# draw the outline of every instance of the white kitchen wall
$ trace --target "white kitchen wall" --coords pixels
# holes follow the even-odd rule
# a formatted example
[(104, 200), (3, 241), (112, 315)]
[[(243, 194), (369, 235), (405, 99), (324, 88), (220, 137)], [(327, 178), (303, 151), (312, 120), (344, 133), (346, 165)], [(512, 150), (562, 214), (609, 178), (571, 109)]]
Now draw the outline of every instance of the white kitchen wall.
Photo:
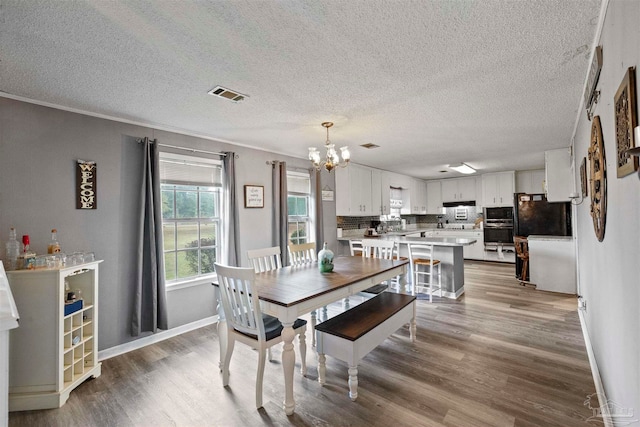
[[(597, 89), (601, 91), (600, 100), (594, 110), (594, 114), (600, 116), (605, 147), (607, 174), (607, 212), (605, 236), (603, 242), (598, 242), (595, 235), (590, 214), (590, 202), (588, 198), (575, 208), (577, 228), (577, 246), (579, 291), (587, 301), (585, 318), (589, 335), (608, 399), (620, 407), (633, 410), (636, 421), (640, 415), (640, 281), (640, 184), (637, 173), (621, 178), (616, 177), (616, 148), (613, 98), (629, 66), (640, 66), (640, 2), (628, 0), (610, 0), (608, 6), (599, 44), (603, 47), (604, 62)], [(587, 156), (592, 122), (587, 119), (585, 110), (581, 107), (575, 141), (574, 169), (576, 182), (579, 183), (579, 169), (582, 159)], [(636, 94), (639, 88), (636, 79)]]
[[(100, 298), (99, 349), (103, 350), (134, 340), (130, 335), (130, 324), (137, 235), (137, 216), (141, 150), (135, 139), (143, 136), (154, 137), (161, 143), (210, 151), (233, 151), (237, 153), (237, 178), (239, 199), (240, 247), (243, 265), (247, 266), (246, 249), (271, 246), (271, 167), (265, 163), (270, 160), (286, 160), (288, 165), (300, 168), (308, 167), (308, 161), (174, 133), (79, 114), (0, 97), (0, 240), (3, 249), (10, 226), (15, 227), (20, 235), (29, 233), (33, 247), (37, 253), (45, 252), (52, 228), (57, 228), (63, 251), (94, 251), (103, 262), (100, 269)], [(213, 315), (212, 292), (210, 287), (202, 286), (196, 289), (170, 291), (170, 325), (174, 326)], [(98, 209), (94, 211), (75, 210), (75, 159), (96, 160), (98, 179)], [(246, 183), (265, 186), (265, 207), (261, 209), (245, 209), (242, 201), (243, 187)], [(335, 247), (335, 203), (327, 202), (323, 206), (325, 210), (325, 227)], [(324, 173), (322, 183), (334, 189), (333, 176)]]

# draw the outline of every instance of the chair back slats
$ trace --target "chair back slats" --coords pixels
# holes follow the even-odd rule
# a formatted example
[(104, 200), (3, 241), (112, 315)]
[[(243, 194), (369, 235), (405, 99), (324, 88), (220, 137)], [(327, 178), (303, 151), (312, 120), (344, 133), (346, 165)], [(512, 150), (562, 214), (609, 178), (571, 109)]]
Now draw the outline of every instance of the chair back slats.
[(293, 265), (299, 265), (313, 262), (317, 260), (317, 256), (315, 250), (316, 246), (315, 242), (308, 242), (310, 243), (298, 244), (289, 244), (288, 246), (290, 263), (293, 267)]
[(265, 331), (257, 293), (253, 289), (253, 285), (255, 278), (255, 272), (253, 268), (246, 268), (223, 266), (216, 263), (215, 266), (218, 278), (222, 303), (226, 320), (228, 327), (243, 333), (252, 334), (257, 336), (259, 340), (265, 340)]
[(413, 264), (419, 260), (426, 260), (431, 265), (434, 261), (433, 257), (434, 253), (434, 245), (418, 244), (412, 244), (407, 244), (408, 249), (411, 267), (410, 267), (413, 272), (414, 268)]
[(248, 258), (251, 265), (257, 273), (274, 270), (280, 268), (282, 268), (281, 253), (280, 247), (274, 247), (250, 250), (247, 251)]
[(362, 255), (363, 250), (362, 247), (362, 240), (349, 240), (350, 252), (351, 256)]
[(362, 239), (362, 256), (365, 257), (388, 259), (390, 260), (393, 259), (395, 247), (395, 242), (394, 240)]

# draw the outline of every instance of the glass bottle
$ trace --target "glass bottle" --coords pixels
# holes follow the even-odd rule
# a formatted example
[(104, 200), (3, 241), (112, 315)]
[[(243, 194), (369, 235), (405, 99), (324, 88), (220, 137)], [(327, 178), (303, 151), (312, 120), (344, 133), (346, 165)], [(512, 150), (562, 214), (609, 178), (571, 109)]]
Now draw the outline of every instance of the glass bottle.
[(327, 242), (324, 242), (323, 249), (319, 251), (318, 256), (318, 266), (321, 272), (329, 272), (333, 271), (334, 264), (333, 263), (334, 254), (328, 247)]
[(20, 254), (20, 245), (17, 240), (17, 236), (15, 228), (11, 227), (9, 234), (9, 239), (6, 243), (6, 254), (5, 269), (8, 271), (17, 269), (17, 261)]
[(59, 243), (57, 239), (57, 230), (52, 228), (51, 233), (51, 240), (48, 245), (48, 252), (49, 254), (53, 254), (61, 252), (61, 248)]
[(29, 235), (23, 235), (22, 238), (23, 245), (23, 249), (18, 258), (17, 269), (31, 269), (35, 268), (35, 259), (36, 255), (35, 252), (31, 251), (30, 246), (30, 240)]

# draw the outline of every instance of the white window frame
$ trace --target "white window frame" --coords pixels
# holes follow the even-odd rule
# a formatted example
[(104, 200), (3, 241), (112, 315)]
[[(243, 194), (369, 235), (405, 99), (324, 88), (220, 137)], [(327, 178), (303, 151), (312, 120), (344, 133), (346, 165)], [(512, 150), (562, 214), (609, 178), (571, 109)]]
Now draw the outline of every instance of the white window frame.
[[(220, 259), (221, 253), (222, 214), (221, 205), (223, 194), (221, 185), (211, 183), (192, 181), (177, 181), (161, 177), (161, 191), (173, 191), (173, 211), (175, 216), (177, 212), (176, 199), (176, 187), (186, 186), (196, 187), (196, 207), (200, 209), (200, 194), (205, 193), (210, 193), (212, 188), (214, 195), (214, 217), (176, 218), (162, 219), (163, 230), (167, 224), (173, 225), (173, 238), (172, 249), (168, 249), (165, 242), (163, 250), (165, 258), (165, 270), (167, 254), (175, 254), (174, 279), (165, 279), (165, 284), (168, 290), (200, 284), (216, 277), (216, 272), (201, 273), (202, 263), (202, 249), (214, 249), (216, 261)], [(195, 167), (210, 166), (214, 168), (223, 168), (220, 160), (197, 156), (165, 152), (160, 152), (160, 162), (173, 162)], [(178, 253), (189, 251), (198, 251), (198, 273), (193, 276), (178, 278)], [(178, 247), (178, 227), (179, 223), (190, 223), (197, 224), (198, 233), (197, 240), (198, 244), (197, 249)], [(212, 246), (201, 247), (201, 225), (213, 225), (216, 232), (216, 240)]]
[[(298, 197), (296, 198), (302, 197), (306, 199), (307, 215), (288, 215), (288, 231), (291, 225), (295, 224), (297, 230), (300, 224), (305, 224), (306, 235), (303, 243), (305, 243), (313, 241), (313, 220), (311, 214), (311, 199), (310, 176), (309, 172), (304, 173), (302, 172), (291, 171), (287, 170), (287, 179), (297, 177), (309, 179), (309, 186), (306, 192), (294, 191), (288, 190), (287, 197)], [(294, 244), (299, 244), (301, 239), (297, 236), (296, 241), (292, 241), (290, 236), (288, 234), (288, 242)], [(288, 189), (291, 187), (288, 182)]]

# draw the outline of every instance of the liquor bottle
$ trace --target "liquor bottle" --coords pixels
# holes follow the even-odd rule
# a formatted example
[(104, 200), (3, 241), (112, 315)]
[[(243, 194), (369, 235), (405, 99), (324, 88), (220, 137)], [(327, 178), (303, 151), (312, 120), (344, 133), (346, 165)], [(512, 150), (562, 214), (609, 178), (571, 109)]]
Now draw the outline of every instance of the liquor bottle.
[(8, 271), (17, 269), (17, 260), (20, 253), (20, 245), (17, 239), (16, 230), (12, 227), (9, 233), (9, 239), (6, 243), (6, 254), (5, 269)]
[(23, 247), (22, 251), (18, 257), (17, 268), (20, 269), (31, 269), (35, 268), (35, 259), (36, 255), (35, 252), (31, 251), (30, 246), (30, 242), (29, 235), (23, 235), (22, 237)]
[(48, 254), (53, 254), (61, 252), (61, 248), (59, 243), (57, 239), (57, 230), (52, 228), (51, 233), (52, 235), (51, 240), (48, 245)]

